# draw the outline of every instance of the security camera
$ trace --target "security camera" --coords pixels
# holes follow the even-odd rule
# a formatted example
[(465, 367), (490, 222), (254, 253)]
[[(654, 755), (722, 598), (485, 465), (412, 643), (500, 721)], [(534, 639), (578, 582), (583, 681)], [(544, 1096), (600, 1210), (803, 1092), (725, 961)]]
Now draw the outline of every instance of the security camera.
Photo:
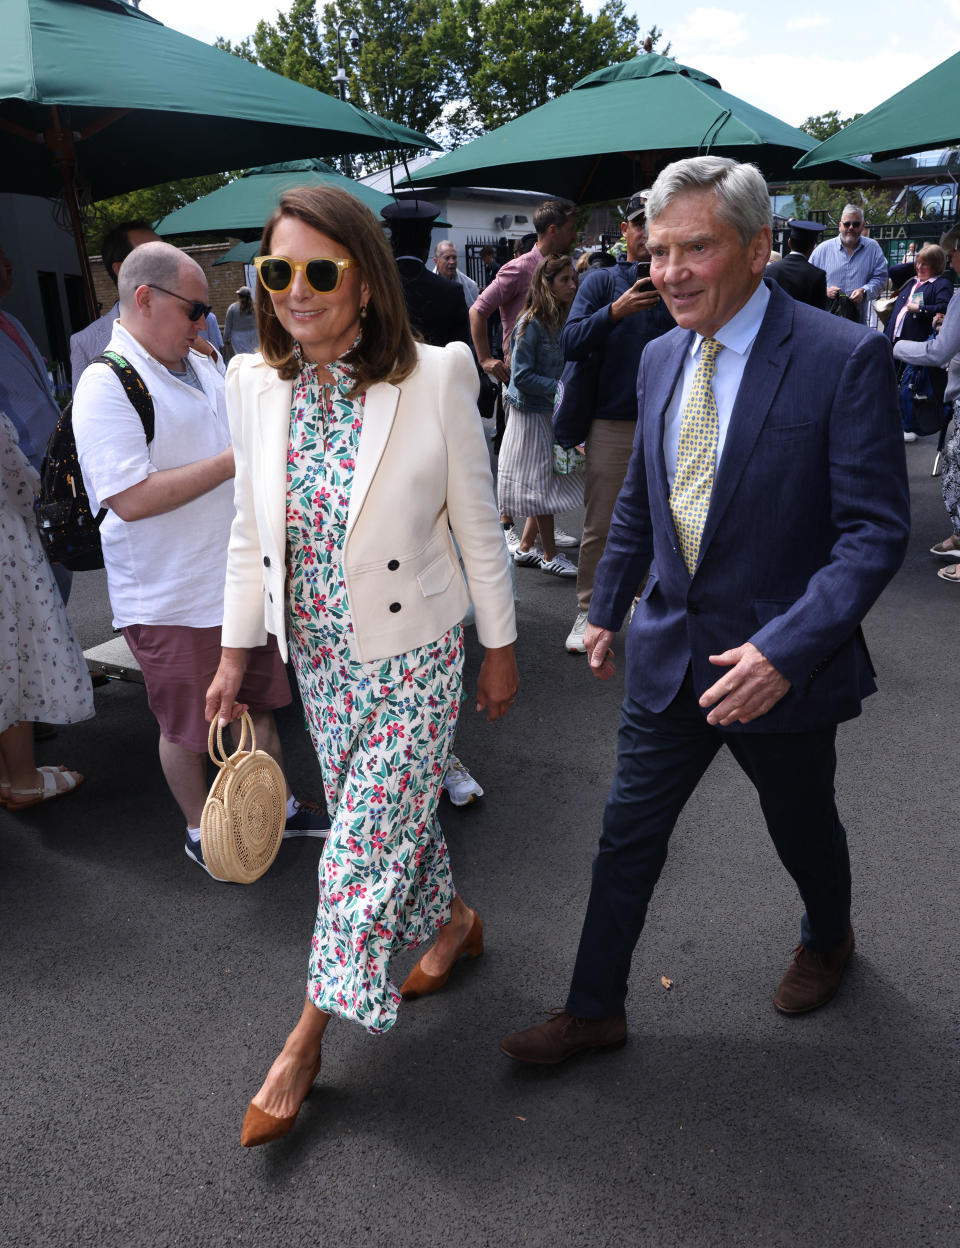
[(350, 38), (350, 43), (351, 49), (355, 52), (359, 51), (360, 47), (360, 40), (357, 34), (353, 33)]

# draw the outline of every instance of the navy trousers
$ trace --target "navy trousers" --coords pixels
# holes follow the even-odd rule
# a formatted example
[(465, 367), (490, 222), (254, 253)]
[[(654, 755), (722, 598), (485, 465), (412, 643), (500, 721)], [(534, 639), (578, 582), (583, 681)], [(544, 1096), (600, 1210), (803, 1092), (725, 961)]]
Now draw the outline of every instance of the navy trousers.
[(617, 768), (604, 813), (598, 853), (594, 861), (591, 890), (566, 1009), (573, 1016), (606, 1019), (623, 1011), (632, 955), (644, 924), (647, 906), (666, 859), (669, 838), (682, 809), (719, 749), (725, 744), (755, 787), (776, 851), (798, 888), (806, 909), (801, 926), (801, 942), (813, 950), (828, 951), (844, 940), (850, 921), (851, 879), (846, 837), (834, 800), (836, 726), (809, 733), (735, 733), (709, 726), (699, 710), (689, 673), (676, 699), (663, 713), (653, 713), (627, 698), (623, 703), (619, 730)]

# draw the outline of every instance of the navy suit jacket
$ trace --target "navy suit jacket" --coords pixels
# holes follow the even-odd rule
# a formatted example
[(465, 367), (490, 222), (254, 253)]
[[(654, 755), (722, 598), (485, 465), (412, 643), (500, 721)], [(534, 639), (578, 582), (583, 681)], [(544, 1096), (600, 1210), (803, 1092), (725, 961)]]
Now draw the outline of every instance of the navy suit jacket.
[(862, 698), (876, 689), (860, 622), (901, 563), (909, 534), (909, 494), (891, 348), (883, 335), (795, 301), (770, 282), (770, 301), (746, 366), (728, 428), (693, 578), (685, 567), (669, 506), (669, 490), (662, 447), (665, 414), (694, 333), (677, 327), (645, 348), (638, 376), (639, 419), (632, 458), (614, 513), (589, 608), (589, 622), (616, 631), (622, 624), (636, 586), (651, 569), (627, 637), (627, 695), (654, 713), (665, 709), (676, 695), (689, 665), (698, 697), (728, 669), (710, 665), (707, 657), (751, 641), (792, 684), (787, 694), (764, 716), (726, 731), (808, 732), (858, 715)]

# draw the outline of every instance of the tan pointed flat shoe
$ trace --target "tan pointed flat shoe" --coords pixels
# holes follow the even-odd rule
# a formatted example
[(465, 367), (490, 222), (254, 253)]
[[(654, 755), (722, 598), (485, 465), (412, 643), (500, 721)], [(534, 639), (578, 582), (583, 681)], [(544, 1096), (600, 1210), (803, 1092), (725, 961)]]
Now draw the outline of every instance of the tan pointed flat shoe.
[(420, 959), (413, 968), (401, 988), (401, 996), (405, 1001), (432, 994), (444, 986), (457, 962), (464, 956), (475, 958), (483, 954), (483, 924), (475, 911), (473, 921), (464, 939), (458, 948), (450, 965), (445, 973), (439, 976), (434, 976), (422, 971)]
[(256, 1147), (281, 1138), (290, 1132), (306, 1097), (309, 1093), (320, 1070), (322, 1057), (317, 1060), (309, 1085), (302, 1101), (293, 1114), (285, 1117), (274, 1116), (261, 1109), (251, 1100), (248, 1106), (241, 1131), (241, 1147)]

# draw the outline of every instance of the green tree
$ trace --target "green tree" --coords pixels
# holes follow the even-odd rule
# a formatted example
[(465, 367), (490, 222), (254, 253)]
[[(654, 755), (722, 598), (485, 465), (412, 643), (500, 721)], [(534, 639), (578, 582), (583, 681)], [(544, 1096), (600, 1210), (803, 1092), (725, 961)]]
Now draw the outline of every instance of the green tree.
[(808, 117), (798, 128), (804, 131), (821, 142), (830, 137), (863, 115), (862, 113), (857, 113), (852, 117), (841, 120), (838, 110), (833, 109), (821, 114)]
[[(638, 20), (626, 12), (624, 0), (608, 0), (594, 17), (586, 13), (580, 0), (388, 0), (337, 0), (318, 11), (316, 0), (293, 0), (288, 12), (278, 14), (276, 22), (261, 21), (250, 36), (236, 44), (220, 38), (216, 44), (227, 51), (333, 95), (338, 25), (355, 29), (360, 39), (360, 49), (343, 48), (349, 99), (369, 111), (427, 133), (448, 147), (514, 118), (565, 91), (586, 73), (637, 54)], [(652, 26), (644, 46), (651, 50), (662, 39), (662, 31)]]
[(576, 0), (490, 0), (480, 8), (478, 67), (470, 76), (470, 102), (481, 127), (489, 130), (526, 113), (570, 89), (581, 77), (609, 64), (630, 59), (637, 54), (638, 20), (625, 12), (624, 0), (608, 0), (592, 18)]
[[(786, 189), (793, 199), (798, 216), (803, 220), (815, 211), (825, 211), (831, 224), (838, 223), (844, 207), (850, 203), (862, 207), (867, 221), (876, 223), (887, 219), (895, 193), (886, 188), (875, 190), (866, 186), (862, 187), (832, 188), (826, 180), (808, 180), (788, 183)], [(843, 120), (836, 109), (817, 115), (808, 117), (798, 128), (822, 142), (860, 117), (862, 112)]]
[[(90, 254), (98, 254), (103, 235), (122, 220), (143, 219), (150, 223), (232, 181), (236, 175), (231, 173), (215, 173), (160, 184), (152, 187), (140, 189), (97, 202), (94, 206), (92, 220), (84, 227)], [(206, 241), (198, 238), (190, 238), (191, 242)]]

